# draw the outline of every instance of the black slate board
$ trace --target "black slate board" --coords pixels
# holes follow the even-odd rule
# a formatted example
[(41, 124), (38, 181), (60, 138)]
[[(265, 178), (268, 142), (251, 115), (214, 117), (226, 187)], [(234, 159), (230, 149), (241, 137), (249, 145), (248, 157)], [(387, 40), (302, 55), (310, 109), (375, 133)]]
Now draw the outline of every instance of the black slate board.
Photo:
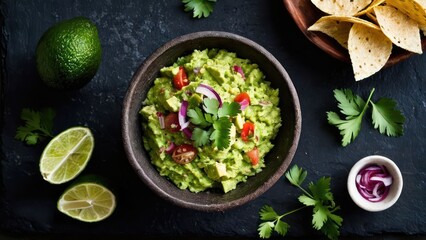
[[(300, 192), (283, 179), (256, 200), (236, 209), (217, 213), (198, 212), (176, 207), (154, 195), (137, 177), (129, 165), (123, 151), (120, 132), (121, 104), (132, 75), (139, 65), (157, 48), (172, 38), (188, 33), (203, 30), (220, 30), (239, 34), (255, 41), (272, 53), (288, 71), (298, 91), (302, 109), (303, 125), (299, 147), (293, 162), (309, 170), (308, 180), (313, 181), (324, 175), (332, 177), (332, 187), (344, 218), (342, 234), (365, 236), (385, 233), (426, 234), (425, 202), (426, 182), (425, 144), (426, 130), (426, 92), (426, 55), (415, 56), (396, 66), (385, 69), (369, 79), (359, 82), (353, 80), (351, 67), (329, 57), (303, 37), (290, 18), (281, 1), (244, 0), (238, 1), (218, 0), (212, 15), (206, 19), (192, 19), (189, 13), (184, 12), (180, 1), (159, 0), (133, 1), (104, 1), (2, 0), (0, 6), (2, 17), (2, 68), (0, 194), (0, 232), (12, 233), (60, 235), (89, 235), (182, 236), (257, 237), (258, 211), (266, 203), (283, 212), (299, 206), (296, 198)], [(20, 123), (19, 114), (23, 107), (37, 108), (52, 107), (57, 111), (54, 131), (58, 133), (71, 126), (84, 125), (92, 129), (97, 140), (93, 157), (85, 172), (99, 174), (110, 179), (114, 184), (118, 198), (118, 206), (115, 213), (107, 220), (94, 224), (80, 223), (56, 211), (56, 201), (68, 184), (55, 186), (43, 181), (38, 170), (38, 160), (44, 146), (29, 147), (13, 139), (16, 129)], [(40, 81), (35, 70), (34, 51), (38, 40), (46, 29), (57, 21), (84, 15), (97, 23), (103, 49), (103, 59), (99, 72), (89, 84), (80, 90), (68, 92), (57, 92), (47, 88)], [(341, 147), (337, 130), (327, 124), (325, 111), (337, 109), (332, 93), (334, 88), (350, 88), (366, 98), (372, 87), (376, 88), (375, 97), (383, 96), (395, 99), (406, 117), (405, 136), (398, 138), (390, 138), (381, 135), (365, 120), (360, 134), (354, 143), (345, 148)], [(346, 178), (351, 167), (358, 159), (371, 154), (380, 154), (393, 159), (401, 169), (404, 179), (404, 187), (400, 200), (391, 208), (381, 213), (371, 213), (361, 210), (350, 200), (346, 188)], [(291, 228), (289, 236), (307, 237), (320, 235), (310, 227), (310, 211), (304, 211), (288, 218)]]

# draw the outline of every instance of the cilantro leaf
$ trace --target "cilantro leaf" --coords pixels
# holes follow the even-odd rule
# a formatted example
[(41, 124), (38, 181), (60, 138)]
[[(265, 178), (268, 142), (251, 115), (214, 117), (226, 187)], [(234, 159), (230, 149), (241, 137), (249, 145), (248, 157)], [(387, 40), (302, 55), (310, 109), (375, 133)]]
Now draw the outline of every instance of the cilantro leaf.
[(395, 109), (396, 104), (393, 100), (385, 98), (381, 99), (376, 103), (372, 102), (371, 98), (375, 90), (374, 87), (370, 93), (366, 102), (360, 97), (348, 89), (334, 90), (334, 96), (337, 101), (341, 113), (345, 115), (345, 119), (341, 119), (337, 113), (331, 111), (327, 112), (327, 119), (329, 124), (334, 125), (339, 129), (342, 137), (342, 146), (346, 146), (354, 140), (358, 135), (361, 129), (362, 119), (370, 103), (372, 106), (372, 117), (374, 128), (378, 129), (381, 134), (385, 134), (389, 136), (399, 136), (403, 135), (403, 124), (405, 119), (401, 112)]
[(307, 171), (304, 170), (296, 165), (294, 165), (285, 175), (289, 182), (296, 186), (300, 186), (303, 182), (305, 179), (307, 175)]
[(382, 98), (376, 103), (371, 102), (372, 106), (372, 119), (375, 129), (379, 129), (379, 132), (388, 136), (399, 136), (403, 135), (403, 124), (405, 119), (401, 112), (395, 109), (396, 102), (391, 99), (386, 98)]
[(279, 234), (279, 235), (284, 236), (286, 235), (290, 226), (288, 223), (281, 221), (281, 218), (291, 213), (286, 213), (282, 215), (278, 215), (274, 209), (270, 206), (266, 205), (264, 205), (260, 211), (259, 214), (261, 220), (266, 221), (266, 222), (261, 223), (258, 228), (259, 236), (262, 238), (269, 238), (271, 235), (273, 230)]
[(358, 135), (361, 129), (362, 121), (362, 115), (349, 119), (345, 120), (340, 119), (339, 115), (337, 113), (333, 112), (327, 112), (327, 117), (329, 124), (334, 125), (340, 130), (340, 134), (343, 136), (342, 141), (342, 146), (346, 146), (354, 140)]
[(352, 91), (349, 89), (341, 89), (343, 90), (336, 89), (334, 92), (335, 99), (339, 102), (337, 106), (341, 109), (341, 113), (342, 113), (348, 116), (358, 116), (362, 111), (366, 104), (362, 98), (357, 95), (354, 95)]
[(282, 220), (277, 220), (277, 221), (274, 228), (275, 232), (277, 232), (279, 235), (284, 236), (287, 234), (288, 230), (290, 227), (290, 225), (285, 222), (281, 221)]
[(316, 200), (312, 198), (305, 195), (300, 195), (302, 196), (299, 196), (298, 200), (303, 204), (307, 206), (316, 206), (314, 205), (318, 202)]
[(232, 103), (226, 102), (225, 101), (222, 105), (222, 107), (218, 110), (218, 114), (217, 112), (219, 118), (227, 116), (230, 117), (234, 117), (241, 113), (241, 106), (239, 103), (235, 102), (230, 102)]
[(190, 122), (203, 128), (204, 127), (210, 126), (211, 124), (205, 117), (201, 109), (197, 107), (196, 108), (188, 110), (187, 115), (189, 118)]
[(259, 213), (260, 217), (260, 219), (266, 221), (275, 220), (278, 216), (278, 215), (272, 207), (268, 205), (264, 205), (266, 206), (263, 206)]
[(214, 4), (217, 0), (181, 0), (183, 1), (181, 2), (185, 4), (185, 11), (193, 11), (193, 18), (195, 18), (208, 17), (213, 10)]
[(333, 240), (337, 240), (340, 234), (339, 226), (340, 228), (341, 224), (339, 224), (335, 223), (337, 222), (331, 221), (330, 219), (326, 221), (323, 226), (320, 230), (322, 233), (326, 235), (329, 239)]
[(191, 139), (194, 140), (194, 143), (197, 147), (205, 145), (210, 141), (209, 137), (211, 133), (211, 130), (207, 131), (197, 127), (193, 130), (192, 134)]
[(29, 145), (36, 145), (39, 141), (44, 139), (48, 137), (52, 137), (53, 121), (55, 114), (53, 110), (49, 108), (41, 111), (36, 111), (26, 108), (22, 109), (20, 117), (26, 124), (18, 127), (16, 132), (15, 139), (22, 141)]
[(206, 98), (203, 101), (203, 108), (205, 112), (213, 115), (217, 115), (219, 108), (219, 104), (218, 100), (214, 99)]
[(261, 238), (270, 238), (271, 234), (275, 224), (273, 223), (275, 222), (264, 222), (260, 224), (258, 230), (260, 239)]
[(290, 227), (286, 222), (281, 221), (282, 218), (290, 214), (294, 213), (307, 207), (312, 207), (312, 227), (317, 230), (319, 230), (330, 239), (335, 240), (340, 234), (340, 227), (343, 221), (343, 218), (333, 213), (341, 208), (335, 204), (330, 187), (331, 177), (322, 177), (314, 183), (310, 182), (308, 186), (309, 192), (302, 188), (301, 185), (307, 176), (307, 172), (295, 164), (285, 175), (289, 182), (303, 191), (303, 193), (298, 199), (304, 206), (285, 213), (279, 216), (274, 209), (266, 204), (259, 212), (260, 220), (267, 221), (260, 224), (258, 229), (260, 238), (268, 238), (272, 235), (272, 230), (283, 236), (287, 233)]
[(328, 217), (329, 210), (321, 204), (316, 204), (314, 208), (313, 213), (312, 223), (314, 228), (318, 230), (322, 228), (325, 222), (327, 221)]
[(333, 200), (332, 195), (328, 194), (330, 191), (330, 184), (331, 178), (329, 177), (322, 177), (315, 183), (313, 183), (311, 182), (308, 187), (310, 191), (311, 191), (314, 198), (315, 199), (322, 201), (326, 201), (329, 200), (329, 201)]
[(229, 147), (230, 141), (230, 131), (232, 124), (227, 117), (223, 117), (221, 118), (220, 118), (216, 121), (213, 124), (214, 131), (212, 133), (210, 137), (210, 141), (211, 139), (219, 150), (223, 150)]

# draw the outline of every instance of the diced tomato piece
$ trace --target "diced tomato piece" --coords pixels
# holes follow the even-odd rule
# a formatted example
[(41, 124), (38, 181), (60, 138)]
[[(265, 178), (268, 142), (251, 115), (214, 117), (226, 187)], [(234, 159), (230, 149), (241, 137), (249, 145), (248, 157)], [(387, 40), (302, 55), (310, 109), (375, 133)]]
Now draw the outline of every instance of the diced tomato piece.
[(174, 113), (169, 113), (165, 118), (164, 123), (165, 121), (165, 129), (166, 129), (171, 132), (178, 132), (181, 128), (178, 118), (178, 114), (173, 112)]
[(189, 81), (186, 73), (183, 67), (181, 66), (180, 65), (178, 73), (174, 76), (173, 80), (173, 84), (176, 89), (181, 90), (183, 87), (188, 85), (189, 83)]
[(250, 137), (254, 135), (255, 125), (252, 123), (247, 121), (247, 122), (244, 123), (241, 133), (241, 137), (243, 141), (249, 141), (249, 137)]
[(254, 147), (254, 148), (246, 153), (247, 155), (250, 159), (253, 166), (258, 164), (259, 160), (259, 152), (257, 147)]
[(250, 103), (250, 96), (247, 94), (249, 93), (243, 92), (239, 94), (234, 98), (234, 101), (240, 103), (244, 101), (245, 99), (248, 103), (249, 105)]
[(189, 144), (183, 144), (178, 146), (174, 149), (174, 150), (172, 154), (172, 158), (176, 163), (181, 164), (186, 164), (194, 160), (197, 154), (197, 151), (195, 147)]

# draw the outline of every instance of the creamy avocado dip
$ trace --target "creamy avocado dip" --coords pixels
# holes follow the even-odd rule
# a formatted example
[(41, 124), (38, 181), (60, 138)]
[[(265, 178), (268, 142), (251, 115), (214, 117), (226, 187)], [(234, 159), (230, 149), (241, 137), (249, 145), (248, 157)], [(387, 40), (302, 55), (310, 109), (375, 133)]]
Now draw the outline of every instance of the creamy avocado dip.
[(143, 143), (159, 173), (170, 180), (181, 189), (188, 189), (193, 192), (198, 192), (213, 188), (221, 188), (225, 193), (236, 188), (238, 183), (246, 181), (248, 177), (260, 172), (265, 166), (264, 157), (273, 147), (272, 141), (275, 137), (281, 125), (278, 90), (272, 88), (257, 64), (253, 63), (249, 60), (238, 58), (235, 53), (217, 49), (207, 49), (203, 50), (195, 50), (192, 54), (178, 58), (174, 65), (161, 68), (159, 77), (154, 80), (154, 84), (149, 90), (140, 112), (142, 116), (143, 138)]

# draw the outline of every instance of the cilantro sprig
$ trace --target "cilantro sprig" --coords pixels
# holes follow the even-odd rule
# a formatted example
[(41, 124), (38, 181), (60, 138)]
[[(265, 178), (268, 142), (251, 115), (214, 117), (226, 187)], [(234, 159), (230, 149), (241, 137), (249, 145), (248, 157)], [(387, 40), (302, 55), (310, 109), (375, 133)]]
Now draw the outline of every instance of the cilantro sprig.
[(235, 102), (224, 102), (221, 107), (217, 99), (204, 98), (202, 104), (202, 108), (198, 107), (188, 110), (187, 115), (191, 123), (195, 125), (191, 139), (194, 140), (195, 146), (199, 147), (208, 144), (212, 141), (215, 146), (220, 150), (228, 148), (230, 143), (230, 133), (232, 125), (229, 118), (237, 116), (241, 112), (239, 103)]
[(353, 93), (350, 89), (334, 90), (334, 96), (338, 103), (338, 107), (341, 113), (346, 116), (342, 119), (336, 112), (331, 111), (327, 112), (328, 123), (335, 126), (339, 129), (342, 136), (342, 146), (346, 146), (356, 138), (361, 130), (362, 120), (369, 106), (372, 105), (372, 121), (374, 128), (379, 130), (380, 133), (389, 136), (394, 136), (394, 137), (403, 135), (403, 126), (405, 118), (399, 110), (395, 109), (397, 103), (393, 100), (388, 98), (381, 98), (375, 103), (371, 100), (375, 89), (373, 87), (366, 102), (359, 96)]
[(22, 109), (20, 117), (26, 124), (18, 127), (16, 133), (15, 137), (16, 139), (24, 142), (29, 145), (33, 145), (37, 144), (41, 140), (53, 137), (52, 133), (53, 127), (53, 120), (55, 116), (55, 112), (50, 108), (42, 109), (41, 111), (37, 111), (27, 108)]
[(308, 191), (301, 186), (307, 175), (307, 171), (304, 170), (296, 165), (294, 165), (285, 175), (288, 181), (293, 185), (299, 188), (304, 193), (298, 197), (299, 202), (303, 204), (304, 206), (285, 213), (280, 215), (270, 206), (267, 205), (263, 206), (259, 213), (260, 218), (263, 222), (259, 224), (258, 231), (260, 238), (267, 238), (271, 237), (273, 231), (282, 236), (285, 236), (289, 230), (290, 225), (282, 220), (285, 216), (299, 211), (305, 208), (311, 207), (313, 212), (312, 217), (312, 227), (317, 230), (319, 230), (330, 239), (337, 239), (340, 234), (340, 227), (344, 219), (334, 213), (341, 208), (334, 203), (334, 198), (330, 188), (331, 177), (321, 177), (316, 183), (310, 182), (308, 185)]
[(216, 1), (217, 0), (182, 0), (182, 3), (184, 3), (185, 8), (184, 10), (188, 12), (191, 11), (193, 12), (193, 18), (195, 18), (208, 17), (213, 11), (214, 5)]

